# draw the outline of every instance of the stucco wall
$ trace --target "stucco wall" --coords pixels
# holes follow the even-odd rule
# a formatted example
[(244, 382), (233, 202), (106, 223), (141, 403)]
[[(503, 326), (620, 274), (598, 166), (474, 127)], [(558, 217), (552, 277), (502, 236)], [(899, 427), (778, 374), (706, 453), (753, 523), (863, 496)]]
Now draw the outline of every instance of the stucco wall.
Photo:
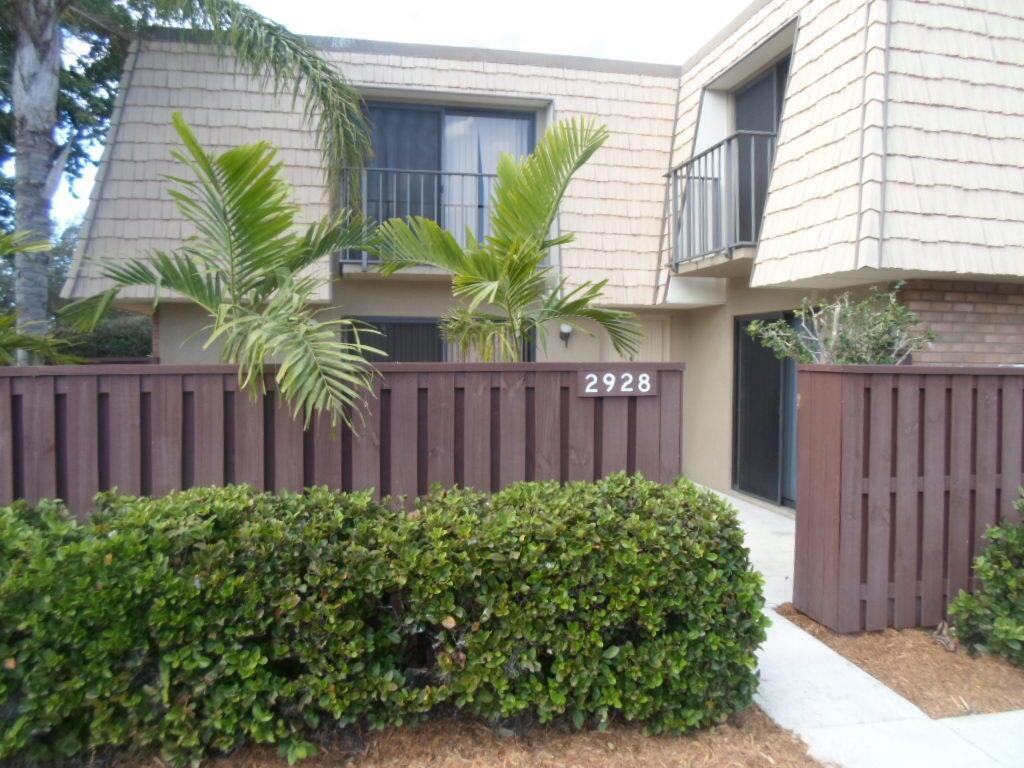
[(685, 362), (687, 366), (684, 378), (683, 465), (685, 476), (719, 490), (728, 490), (732, 484), (733, 361), (734, 322), (737, 317), (790, 310), (798, 306), (807, 292), (795, 290), (752, 290), (746, 284), (746, 278), (734, 278), (729, 281), (727, 304), (720, 306), (673, 313), (671, 332), (671, 360)]

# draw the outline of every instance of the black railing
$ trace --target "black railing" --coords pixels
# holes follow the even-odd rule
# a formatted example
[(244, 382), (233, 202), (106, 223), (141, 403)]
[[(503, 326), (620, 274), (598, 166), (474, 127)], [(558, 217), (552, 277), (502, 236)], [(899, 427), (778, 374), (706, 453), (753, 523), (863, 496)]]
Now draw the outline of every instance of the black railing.
[(773, 132), (739, 131), (692, 158), (689, 162), (673, 171), (670, 176), (672, 209), (673, 263), (679, 263), (702, 258), (720, 252), (730, 252), (737, 247), (756, 245), (758, 241), (774, 156), (776, 136)]
[[(445, 171), (372, 168), (345, 168), (342, 177), (342, 204), (362, 211), (366, 217), (375, 222), (382, 222), (392, 218), (423, 217), (436, 221), (452, 233), (460, 244), (465, 244), (467, 227), (478, 239), (488, 234), (490, 201), (496, 175)], [(343, 262), (361, 264), (365, 268), (376, 260), (364, 251), (350, 251), (342, 254)]]

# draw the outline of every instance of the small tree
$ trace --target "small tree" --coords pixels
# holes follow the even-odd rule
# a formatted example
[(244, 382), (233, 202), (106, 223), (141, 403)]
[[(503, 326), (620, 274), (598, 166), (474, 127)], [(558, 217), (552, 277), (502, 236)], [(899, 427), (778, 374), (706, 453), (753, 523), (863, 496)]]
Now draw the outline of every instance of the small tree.
[(847, 291), (827, 303), (815, 303), (805, 298), (795, 313), (797, 322), (792, 324), (784, 319), (768, 322), (756, 320), (749, 324), (746, 332), (781, 359), (792, 359), (799, 363), (836, 364), (900, 364), (916, 351), (926, 348), (935, 337), (931, 331), (918, 329), (919, 317), (898, 300), (898, 293), (903, 284), (896, 284), (889, 293), (872, 286), (866, 299), (855, 302)]
[(598, 150), (608, 137), (607, 129), (579, 120), (558, 123), (547, 131), (532, 154), (520, 161), (507, 154), (500, 158), (491, 205), (490, 234), (480, 242), (467, 230), (465, 248), (435, 221), (425, 218), (393, 219), (381, 225), (378, 245), (382, 258), (382, 273), (389, 274), (411, 266), (424, 265), (436, 267), (453, 274), (453, 293), (467, 302), (451, 311), (443, 320), (441, 333), (465, 355), (489, 361), (496, 357), (517, 362), (534, 337), (543, 346), (548, 323), (563, 322), (578, 328), (579, 321), (591, 321), (608, 332), (615, 350), (621, 355), (635, 354), (643, 334), (628, 312), (597, 306), (606, 282), (586, 282), (569, 289), (564, 278), (557, 278), (547, 261), (551, 248), (573, 241), (573, 234), (550, 235), (560, 203), (573, 174)]
[(103, 293), (68, 305), (60, 313), (80, 330), (94, 330), (123, 287), (144, 285), (154, 290), (154, 305), (159, 303), (161, 290), (170, 290), (205, 310), (210, 316), (206, 348), (219, 341), (223, 361), (239, 366), (239, 383), (254, 394), (262, 391), (265, 363), (272, 359), (280, 360), (275, 376), (281, 394), (308, 423), (316, 413), (329, 412), (333, 423), (347, 418), (347, 408), (362, 400), (376, 372), (365, 360), (365, 353), (380, 351), (361, 343), (360, 333), (374, 330), (346, 317), (321, 322), (312, 306), (316, 291), (328, 280), (308, 275), (308, 268), (337, 252), (363, 245), (371, 234), (365, 222), (347, 212), (313, 224), (303, 232), (293, 231), (298, 208), (288, 200), (292, 189), (281, 177), (281, 164), (275, 161), (276, 151), (265, 142), (237, 147), (218, 155), (206, 153), (179, 113), (172, 118), (186, 151), (175, 151), (173, 156), (191, 172), (193, 178), (171, 177), (178, 186), (170, 192), (182, 216), (192, 223), (198, 233), (173, 252), (155, 251), (134, 262), (108, 261), (103, 272), (116, 286)]

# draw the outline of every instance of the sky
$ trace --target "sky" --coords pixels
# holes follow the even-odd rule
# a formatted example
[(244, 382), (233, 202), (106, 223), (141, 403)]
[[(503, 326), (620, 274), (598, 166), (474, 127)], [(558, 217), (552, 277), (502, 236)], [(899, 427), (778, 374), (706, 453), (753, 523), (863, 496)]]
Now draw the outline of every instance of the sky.
[[(250, 6), (297, 33), (391, 41), (491, 48), (675, 64), (681, 64), (749, 4), (750, 0), (674, 0), (631, 0), (627, 2), (604, 0), (519, 0), (497, 3), (475, 0), (435, 0), (431, 4), (409, 0), (363, 0), (359, 2), (340, 2), (328, 0), (247, 0)], [(60, 228), (83, 216), (96, 171), (92, 168), (72, 188), (63, 183), (54, 200), (54, 217)]]

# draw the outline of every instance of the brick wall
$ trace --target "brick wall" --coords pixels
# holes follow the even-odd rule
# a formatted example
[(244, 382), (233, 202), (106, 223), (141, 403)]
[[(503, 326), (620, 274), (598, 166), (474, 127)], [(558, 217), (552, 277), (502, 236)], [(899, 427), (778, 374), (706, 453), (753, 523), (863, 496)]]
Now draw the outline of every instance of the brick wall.
[(937, 336), (930, 349), (914, 354), (914, 363), (953, 364), (1024, 364), (1024, 284), (920, 280), (908, 281), (901, 295), (902, 299)]

